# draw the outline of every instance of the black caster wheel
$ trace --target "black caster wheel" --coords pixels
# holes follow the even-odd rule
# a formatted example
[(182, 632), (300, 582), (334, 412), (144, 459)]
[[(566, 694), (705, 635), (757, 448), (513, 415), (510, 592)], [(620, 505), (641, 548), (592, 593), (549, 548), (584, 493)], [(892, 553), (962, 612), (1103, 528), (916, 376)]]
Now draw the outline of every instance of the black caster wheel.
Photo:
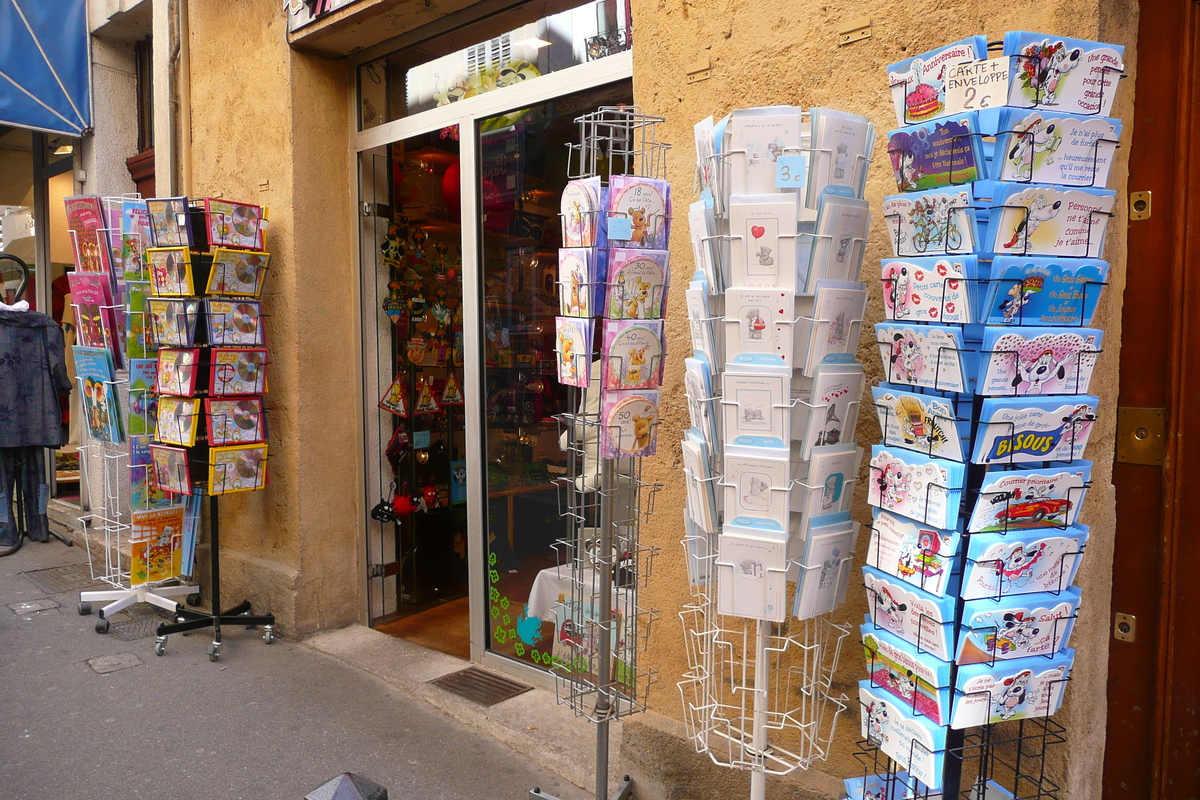
[(220, 657), (220, 644), (214, 643), (205, 648), (211, 662), (217, 662)]
[(268, 625), (263, 627), (263, 633), (262, 638), (267, 645), (270, 645), (274, 642), (275, 638), (273, 626)]
[(161, 657), (165, 655), (166, 645), (166, 637), (161, 637), (155, 640), (154, 651), (156, 656)]
[(80, 602), (78, 605), (78, 611), (79, 615), (84, 616), (90, 615), (92, 612), (92, 607), (91, 603), (87, 602)]
[(199, 606), (201, 602), (201, 594), (198, 592), (187, 595), (185, 599), (188, 606), (195, 607)]
[(97, 633), (104, 634), (108, 633), (110, 625), (109, 619), (101, 618), (95, 622), (95, 629)]

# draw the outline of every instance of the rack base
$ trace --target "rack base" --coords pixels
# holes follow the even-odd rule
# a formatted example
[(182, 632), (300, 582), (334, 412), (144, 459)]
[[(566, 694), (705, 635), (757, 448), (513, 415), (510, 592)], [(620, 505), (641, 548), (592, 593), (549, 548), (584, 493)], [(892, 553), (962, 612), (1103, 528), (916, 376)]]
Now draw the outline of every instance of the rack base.
[(95, 602), (108, 602), (105, 606), (97, 611), (96, 632), (107, 633), (109, 628), (109, 616), (138, 603), (147, 603), (174, 613), (180, 608), (178, 602), (167, 598), (197, 594), (201, 589), (197, 586), (180, 585), (176, 586), (155, 586), (147, 584), (124, 588), (104, 590), (84, 591), (80, 593), (80, 602), (78, 608), (80, 615), (89, 615), (92, 610), (91, 605)]
[[(611, 800), (626, 800), (630, 797), (632, 789), (632, 778), (626, 774), (618, 784), (616, 789), (611, 797)], [(541, 791), (539, 787), (536, 787), (529, 792), (527, 800), (560, 800), (556, 797), (548, 794)]]
[(223, 612), (215, 613), (198, 612), (178, 605), (173, 608), (177, 622), (160, 624), (156, 631), (155, 652), (159, 657), (165, 654), (167, 638), (172, 633), (184, 633), (194, 630), (212, 627), (214, 632), (214, 640), (206, 650), (212, 662), (219, 660), (222, 641), (222, 625), (243, 626), (247, 629), (262, 626), (262, 638), (268, 645), (273, 643), (275, 618), (272, 614), (252, 615), (250, 602), (246, 600)]

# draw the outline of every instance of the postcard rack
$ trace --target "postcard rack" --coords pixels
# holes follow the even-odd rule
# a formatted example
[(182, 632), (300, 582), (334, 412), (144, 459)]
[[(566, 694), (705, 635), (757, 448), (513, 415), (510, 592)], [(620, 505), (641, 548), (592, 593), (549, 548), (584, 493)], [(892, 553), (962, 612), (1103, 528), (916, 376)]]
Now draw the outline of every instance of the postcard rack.
[[(660, 275), (636, 299), (619, 280), (602, 281), (597, 270), (582, 276), (560, 260), (560, 308), (559, 327), (556, 358), (560, 381), (573, 387), (566, 411), (558, 415), (561, 446), (567, 456), (567, 473), (557, 480), (560, 513), (572, 533), (555, 544), (561, 574), (569, 574), (569, 595), (555, 609), (557, 642), (565, 656), (553, 663), (559, 701), (596, 725), (595, 799), (608, 800), (610, 722), (645, 710), (647, 694), (658, 678), (642, 658), (657, 611), (643, 605), (639, 596), (649, 578), (656, 549), (640, 542), (640, 528), (653, 512), (653, 499), (660, 486), (644, 479), (641, 458), (655, 453), (658, 431), (658, 397), (665, 340), (660, 330), (667, 274), (665, 261), (659, 262)], [(667, 144), (657, 140), (657, 128), (663, 119), (642, 114), (636, 106), (604, 107), (578, 118), (579, 141), (568, 145), (568, 191), (563, 200), (563, 243), (593, 266), (621, 251), (666, 245), (670, 221), (669, 188), (665, 181)], [(619, 350), (609, 333), (642, 324), (648, 343), (636, 354)], [(654, 201), (640, 206), (635, 220), (633, 207), (609, 208), (604, 201), (619, 185)], [(629, 796), (633, 781), (626, 775), (611, 796), (615, 800)], [(535, 789), (530, 798), (549, 797)], [(579, 304), (580, 289), (588, 298)]]

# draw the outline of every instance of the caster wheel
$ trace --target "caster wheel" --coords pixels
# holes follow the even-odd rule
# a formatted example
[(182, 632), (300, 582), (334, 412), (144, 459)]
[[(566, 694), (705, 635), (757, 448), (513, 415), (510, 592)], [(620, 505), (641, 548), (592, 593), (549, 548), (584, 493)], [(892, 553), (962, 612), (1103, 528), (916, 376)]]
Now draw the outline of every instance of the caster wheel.
[(267, 645), (271, 645), (275, 639), (273, 628), (272, 626), (264, 626), (262, 638)]
[(78, 605), (78, 611), (79, 615), (84, 616), (90, 615), (92, 612), (92, 607), (91, 603), (87, 602), (80, 602)]
[(214, 643), (205, 648), (211, 662), (217, 662), (220, 657), (220, 648), (218, 644)]
[(161, 657), (165, 655), (166, 643), (165, 638), (156, 640), (154, 647), (154, 651), (156, 656)]
[(108, 633), (110, 625), (109, 619), (101, 618), (95, 622), (95, 629), (97, 633), (104, 634)]
[(185, 598), (187, 605), (194, 607), (199, 606), (201, 602), (201, 596), (199, 592), (190, 594)]

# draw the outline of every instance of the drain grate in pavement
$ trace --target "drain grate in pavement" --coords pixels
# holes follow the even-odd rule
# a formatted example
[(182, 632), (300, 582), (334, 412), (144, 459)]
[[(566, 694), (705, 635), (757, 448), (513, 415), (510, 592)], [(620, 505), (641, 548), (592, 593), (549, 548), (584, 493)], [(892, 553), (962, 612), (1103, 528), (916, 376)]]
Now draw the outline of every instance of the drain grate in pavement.
[(125, 621), (110, 623), (109, 634), (123, 641), (133, 641), (147, 638), (154, 634), (159, 624), (171, 621), (166, 618), (155, 614), (138, 614)]
[(48, 595), (60, 594), (99, 587), (109, 587), (106, 582), (93, 580), (90, 567), (86, 564), (76, 564), (67, 566), (44, 569), (20, 573)]
[(484, 706), (490, 706), (529, 691), (532, 687), (475, 667), (468, 668), (428, 681), (447, 691)]

